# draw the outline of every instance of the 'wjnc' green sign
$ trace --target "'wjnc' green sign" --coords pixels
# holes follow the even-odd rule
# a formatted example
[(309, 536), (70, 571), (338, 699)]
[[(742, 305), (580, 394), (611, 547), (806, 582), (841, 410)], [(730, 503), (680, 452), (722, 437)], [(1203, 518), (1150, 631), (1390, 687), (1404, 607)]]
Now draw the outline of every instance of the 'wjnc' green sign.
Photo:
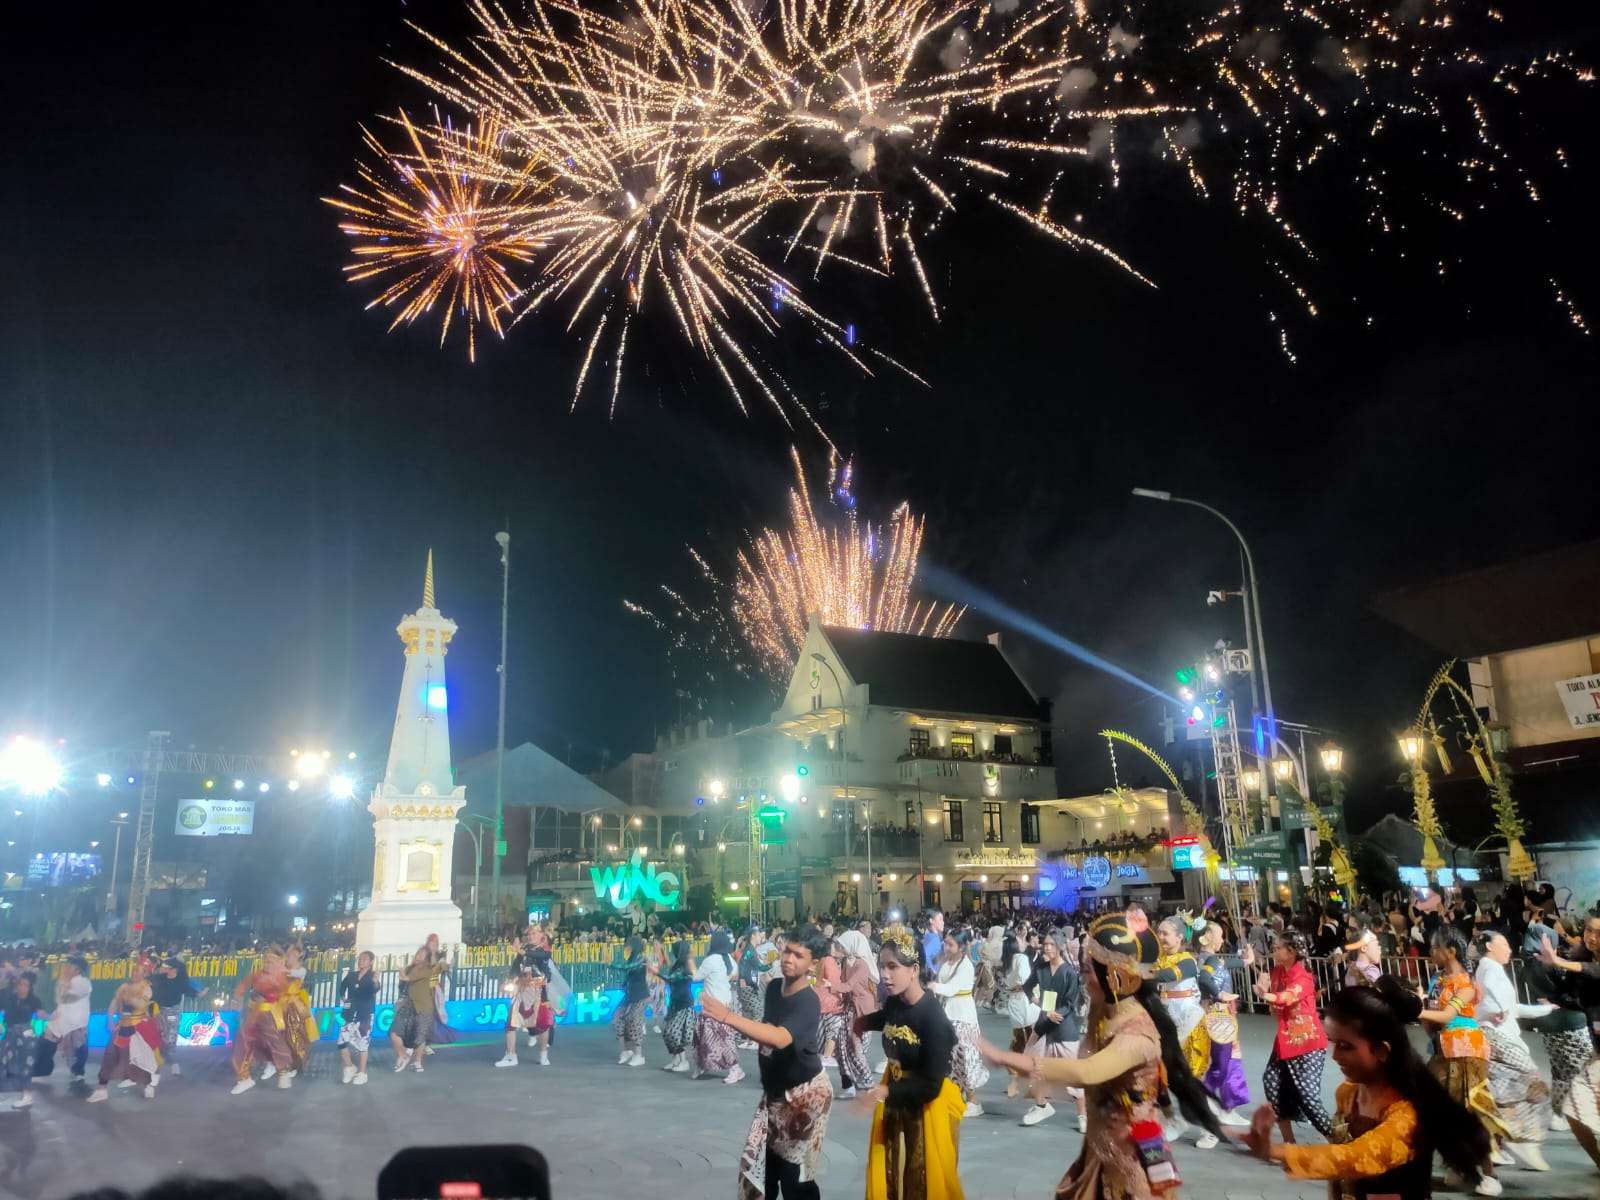
[(613, 908), (619, 911), (625, 910), (638, 894), (664, 908), (675, 908), (680, 894), (680, 882), (677, 875), (668, 871), (658, 872), (654, 863), (642, 863), (641, 852), (635, 849), (629, 863), (590, 867), (595, 897), (607, 899)]

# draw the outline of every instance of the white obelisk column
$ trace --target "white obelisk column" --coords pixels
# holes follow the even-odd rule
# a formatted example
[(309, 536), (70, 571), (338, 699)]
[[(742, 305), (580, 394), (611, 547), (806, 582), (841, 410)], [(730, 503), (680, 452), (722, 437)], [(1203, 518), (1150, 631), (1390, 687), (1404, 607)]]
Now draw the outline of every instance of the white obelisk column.
[(382, 955), (411, 953), (433, 932), (447, 948), (462, 942), (462, 913), (451, 899), (453, 849), (458, 813), (465, 803), (464, 788), (454, 785), (451, 768), (445, 655), (458, 626), (435, 607), (432, 555), (429, 550), (421, 608), (400, 622), (397, 632), (404, 645), (405, 665), (385, 777), (375, 791), (367, 810), (374, 816), (375, 852), (371, 900), (358, 919), (356, 948)]

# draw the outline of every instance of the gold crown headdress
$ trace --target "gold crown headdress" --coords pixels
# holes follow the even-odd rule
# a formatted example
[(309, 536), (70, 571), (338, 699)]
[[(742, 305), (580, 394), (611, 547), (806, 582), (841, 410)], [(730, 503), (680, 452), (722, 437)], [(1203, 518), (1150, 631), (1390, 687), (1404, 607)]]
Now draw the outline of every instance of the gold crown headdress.
[(892, 945), (897, 949), (901, 956), (915, 962), (919, 959), (915, 938), (904, 925), (896, 924), (884, 928), (882, 932), (883, 945)]

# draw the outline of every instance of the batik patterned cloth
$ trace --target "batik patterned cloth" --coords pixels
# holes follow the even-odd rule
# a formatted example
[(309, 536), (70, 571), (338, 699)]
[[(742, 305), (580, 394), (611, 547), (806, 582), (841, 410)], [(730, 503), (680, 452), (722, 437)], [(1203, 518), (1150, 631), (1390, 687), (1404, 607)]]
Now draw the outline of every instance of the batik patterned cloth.
[(1488, 1076), (1488, 1086), (1502, 1123), (1506, 1126), (1508, 1140), (1516, 1142), (1539, 1142), (1545, 1139), (1550, 1113), (1550, 1088), (1521, 1040), (1507, 1035), (1493, 1026), (1485, 1025), (1482, 1030), (1490, 1052)]
[(764, 1016), (764, 989), (751, 986), (741, 981), (737, 986), (737, 996), (740, 1014), (751, 1020), (762, 1021)]
[(1092, 1011), (1088, 1029), (1079, 1051), (1083, 1058), (1115, 1045), (1138, 1061), (1138, 1065), (1112, 1080), (1084, 1088), (1088, 1126), (1079, 1156), (1056, 1187), (1056, 1200), (1153, 1200), (1150, 1182), (1132, 1140), (1131, 1128), (1142, 1122), (1161, 1122), (1157, 1099), (1161, 1081), (1160, 1038), (1152, 1018), (1135, 1000), (1124, 1000), (1107, 1014)]
[(1555, 1112), (1562, 1112), (1566, 1097), (1574, 1081), (1583, 1074), (1584, 1068), (1594, 1057), (1591, 1037), (1587, 1030), (1581, 1028), (1542, 1033), (1551, 1069), (1551, 1105)]
[(697, 1018), (695, 1033), (696, 1065), (701, 1072), (717, 1072), (730, 1071), (738, 1066), (737, 1035), (731, 1027), (701, 1012)]
[(232, 1058), (237, 1077), (242, 1080), (250, 1076), (255, 1061), (259, 1059), (268, 1062), (281, 1072), (293, 1069), (289, 1048), (281, 1024), (282, 1014), (274, 1002), (257, 998), (252, 1001), (241, 1017), (239, 1034), (235, 1040)]
[(1569, 1120), (1577, 1121), (1596, 1134), (1600, 1136), (1600, 1058), (1591, 1058), (1571, 1081), (1560, 1109), (1561, 1115)]
[(614, 1035), (627, 1046), (637, 1048), (641, 1046), (644, 1038), (645, 1026), (644, 1012), (647, 1004), (647, 1000), (641, 1000), (619, 1005), (612, 1018), (612, 1028)]
[(394, 1009), (391, 1033), (399, 1037), (407, 1050), (419, 1050), (429, 1043), (435, 1018), (431, 1010), (426, 1013), (418, 1013), (406, 989), (402, 987)]
[(685, 1007), (674, 1011), (669, 1015), (663, 1027), (663, 1040), (669, 1053), (674, 1055), (686, 1052), (693, 1044), (696, 1022), (696, 1014), (692, 1008)]
[(357, 1055), (369, 1052), (371, 1032), (371, 1018), (360, 1021), (348, 1020), (343, 1023), (337, 1041), (339, 1047), (347, 1048)]
[(0, 1043), (0, 1091), (22, 1091), (30, 1086), (36, 1052), (37, 1038), (31, 1022), (18, 1022), (14, 1028), (7, 1028), (4, 1038)]
[(1327, 1138), (1332, 1127), (1332, 1121), (1322, 1101), (1321, 1079), (1326, 1057), (1326, 1049), (1311, 1050), (1287, 1059), (1280, 1059), (1275, 1047), (1267, 1064), (1263, 1079), (1264, 1096), (1280, 1121), (1307, 1121)]
[(958, 1038), (951, 1057), (950, 1078), (962, 1092), (963, 1096), (970, 1100), (989, 1078), (989, 1071), (979, 1051), (980, 1029), (975, 1023), (958, 1021), (950, 1023)]
[(833, 1097), (832, 1084), (826, 1073), (822, 1072), (808, 1082), (788, 1090), (781, 1100), (773, 1100), (762, 1093), (740, 1159), (739, 1180), (739, 1200), (762, 1200), (766, 1194), (766, 1171), (768, 1155), (799, 1167), (799, 1183), (814, 1181), (816, 1166), (824, 1140)]
[(1455, 1101), (1475, 1114), (1484, 1125), (1492, 1139), (1507, 1140), (1507, 1129), (1501, 1118), (1488, 1085), (1489, 1065), (1487, 1058), (1471, 1057), (1450, 1057), (1440, 1054), (1434, 1056), (1428, 1063), (1430, 1071)]
[(161, 1032), (161, 1048), (164, 1055), (170, 1055), (178, 1040), (180, 1018), (181, 1014), (178, 1008), (162, 1009), (158, 1016)]

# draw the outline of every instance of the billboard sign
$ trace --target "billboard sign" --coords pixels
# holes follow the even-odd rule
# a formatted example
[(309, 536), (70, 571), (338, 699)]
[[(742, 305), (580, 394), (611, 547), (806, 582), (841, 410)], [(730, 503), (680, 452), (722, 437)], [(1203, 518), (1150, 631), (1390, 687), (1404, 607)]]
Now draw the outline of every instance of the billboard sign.
[(26, 880), (28, 886), (60, 887), (82, 884), (101, 874), (101, 855), (67, 852), (36, 852), (28, 862)]
[(1600, 674), (1577, 677), (1560, 681), (1555, 685), (1572, 728), (1581, 730), (1600, 728)]
[(179, 800), (177, 808), (175, 834), (182, 836), (250, 835), (253, 831), (254, 801), (246, 800), (201, 798)]

